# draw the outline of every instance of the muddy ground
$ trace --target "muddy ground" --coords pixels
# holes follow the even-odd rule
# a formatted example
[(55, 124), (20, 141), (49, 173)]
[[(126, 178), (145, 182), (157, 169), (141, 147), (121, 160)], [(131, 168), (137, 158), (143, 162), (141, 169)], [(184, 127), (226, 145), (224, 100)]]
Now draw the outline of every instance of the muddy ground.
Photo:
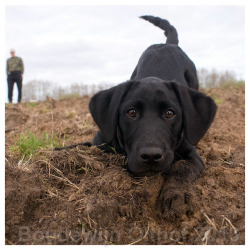
[(202, 175), (194, 184), (194, 213), (190, 215), (184, 215), (175, 222), (166, 221), (156, 214), (155, 205), (164, 179), (159, 175), (136, 179), (129, 174), (124, 167), (124, 157), (116, 154), (107, 154), (94, 147), (90, 148), (80, 147), (67, 151), (56, 152), (51, 149), (41, 149), (27, 159), (23, 159), (21, 155), (10, 149), (16, 142), (16, 137), (29, 131), (39, 135), (46, 132), (55, 136), (61, 144), (68, 145), (75, 143), (91, 140), (97, 129), (92, 120), (88, 110), (89, 98), (74, 98), (57, 101), (49, 100), (35, 104), (25, 103), (18, 105), (6, 105), (6, 208), (6, 244), (245, 244), (245, 88), (241, 87), (217, 88), (204, 91), (217, 101), (219, 108), (214, 123), (197, 147), (207, 167)]

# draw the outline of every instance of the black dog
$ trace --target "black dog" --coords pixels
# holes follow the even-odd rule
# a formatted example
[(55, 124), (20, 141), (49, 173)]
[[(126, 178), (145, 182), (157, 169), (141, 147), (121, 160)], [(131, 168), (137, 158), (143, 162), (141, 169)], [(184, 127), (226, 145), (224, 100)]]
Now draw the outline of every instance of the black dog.
[(96, 135), (92, 143), (83, 143), (83, 145), (95, 145), (107, 151), (112, 151), (111, 148), (115, 148), (117, 152), (125, 154), (128, 160), (128, 169), (135, 175), (141, 176), (149, 172), (160, 172), (164, 175), (166, 180), (161, 192), (157, 205), (158, 211), (168, 219), (172, 219), (190, 211), (190, 183), (204, 170), (204, 163), (197, 153), (195, 147), (210, 126), (215, 116), (217, 107), (211, 98), (198, 91), (198, 82), (195, 65), (178, 46), (178, 35), (174, 27), (166, 20), (151, 16), (141, 16), (145, 19), (164, 30), (167, 37), (167, 44), (158, 44), (150, 46), (142, 55), (129, 81), (98, 93), (91, 98), (89, 106), (93, 118), (100, 130)]

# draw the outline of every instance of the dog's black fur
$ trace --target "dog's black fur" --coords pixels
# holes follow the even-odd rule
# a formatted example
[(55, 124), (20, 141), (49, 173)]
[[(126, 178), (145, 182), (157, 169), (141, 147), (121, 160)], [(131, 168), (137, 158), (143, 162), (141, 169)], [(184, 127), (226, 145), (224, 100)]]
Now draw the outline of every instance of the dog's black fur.
[[(188, 183), (194, 180), (204, 170), (204, 163), (196, 151), (195, 146), (200, 140), (209, 128), (215, 116), (217, 107), (211, 98), (198, 91), (198, 82), (195, 65), (178, 46), (178, 35), (174, 27), (166, 20), (151, 16), (141, 16), (145, 19), (164, 30), (168, 41), (164, 44), (156, 44), (149, 47), (142, 55), (129, 81), (98, 93), (91, 98), (89, 106), (93, 118), (100, 130), (96, 135), (91, 143), (82, 143), (87, 146), (94, 145), (111, 152), (113, 147), (118, 152), (126, 155), (128, 160), (128, 170), (136, 176), (151, 172), (161, 172), (165, 177), (166, 181), (162, 189), (157, 206), (159, 212), (169, 219), (177, 217), (184, 213), (189, 211), (190, 196)], [(184, 191), (180, 192), (180, 186)], [(73, 145), (67, 148), (77, 146)]]

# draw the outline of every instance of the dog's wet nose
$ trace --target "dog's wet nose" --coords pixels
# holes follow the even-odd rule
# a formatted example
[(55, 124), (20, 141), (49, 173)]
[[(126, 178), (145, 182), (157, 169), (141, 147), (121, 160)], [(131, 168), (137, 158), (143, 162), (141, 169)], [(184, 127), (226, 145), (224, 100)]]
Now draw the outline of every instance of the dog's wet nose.
[(139, 150), (139, 160), (144, 163), (160, 163), (163, 159), (163, 155), (162, 150), (161, 148), (153, 147), (144, 147)]

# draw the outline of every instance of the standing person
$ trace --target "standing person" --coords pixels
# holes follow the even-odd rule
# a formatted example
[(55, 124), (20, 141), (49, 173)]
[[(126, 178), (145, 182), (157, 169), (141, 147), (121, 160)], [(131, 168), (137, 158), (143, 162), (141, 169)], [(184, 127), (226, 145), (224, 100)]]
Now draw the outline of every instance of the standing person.
[(8, 91), (8, 95), (9, 103), (12, 103), (13, 89), (15, 81), (17, 83), (18, 93), (18, 103), (22, 102), (21, 101), (22, 95), (22, 82), (24, 70), (24, 66), (23, 63), (22, 58), (15, 56), (15, 50), (13, 49), (10, 50), (11, 57), (7, 61), (7, 73)]

